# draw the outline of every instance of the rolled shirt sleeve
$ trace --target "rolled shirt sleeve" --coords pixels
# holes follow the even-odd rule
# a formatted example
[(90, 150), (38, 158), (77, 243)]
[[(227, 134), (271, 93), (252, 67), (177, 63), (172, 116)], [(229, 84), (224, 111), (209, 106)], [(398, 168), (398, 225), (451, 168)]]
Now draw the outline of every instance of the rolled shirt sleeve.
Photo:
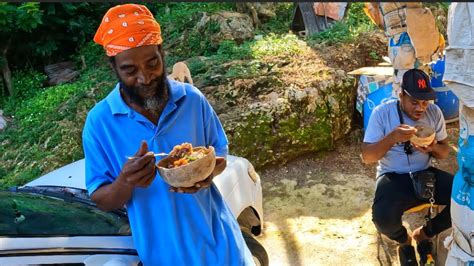
[(436, 139), (437, 141), (441, 141), (447, 138), (448, 137), (447, 133), (445, 120), (443, 114), (441, 110), (438, 106), (434, 105), (433, 105), (436, 110), (435, 128), (436, 134)]

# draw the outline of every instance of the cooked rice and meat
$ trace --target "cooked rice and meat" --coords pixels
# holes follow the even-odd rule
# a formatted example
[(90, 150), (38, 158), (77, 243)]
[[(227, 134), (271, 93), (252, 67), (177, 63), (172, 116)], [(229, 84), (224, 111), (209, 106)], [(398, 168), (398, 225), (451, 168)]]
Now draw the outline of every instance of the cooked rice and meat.
[(189, 163), (197, 160), (204, 157), (209, 153), (209, 149), (202, 148), (200, 149), (194, 150), (191, 143), (184, 143), (180, 145), (176, 145), (170, 153), (169, 156), (170, 159), (167, 168), (173, 168), (188, 164)]

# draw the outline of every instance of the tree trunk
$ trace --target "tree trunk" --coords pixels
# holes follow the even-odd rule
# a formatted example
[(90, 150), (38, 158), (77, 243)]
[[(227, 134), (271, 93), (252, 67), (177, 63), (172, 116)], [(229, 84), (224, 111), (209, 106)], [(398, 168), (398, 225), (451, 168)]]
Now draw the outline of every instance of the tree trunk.
[(9, 95), (13, 97), (13, 86), (12, 84), (11, 73), (6, 55), (9, 48), (10, 42), (11, 39), (9, 39), (6, 44), (1, 51), (1, 55), (0, 56), (3, 57), (4, 63), (0, 66), (1, 68), (1, 72), (3, 83), (4, 88)]

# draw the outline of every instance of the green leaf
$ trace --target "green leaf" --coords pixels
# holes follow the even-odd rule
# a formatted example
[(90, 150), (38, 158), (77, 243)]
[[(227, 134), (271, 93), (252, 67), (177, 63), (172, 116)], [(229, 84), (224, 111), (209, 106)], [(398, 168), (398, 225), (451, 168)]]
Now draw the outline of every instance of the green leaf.
[(49, 15), (55, 15), (56, 13), (56, 9), (55, 4), (51, 3), (46, 3), (46, 14)]
[(74, 10), (75, 12), (77, 8), (76, 5), (78, 4), (72, 3), (61, 3), (61, 4), (65, 11), (69, 14), (74, 14)]
[(31, 32), (31, 30), (36, 28), (36, 27), (42, 23), (42, 15), (43, 11), (39, 9), (39, 3), (27, 2), (29, 3), (24, 3), (19, 7), (17, 9), (17, 19), (16, 23), (19, 28), (25, 31), (30, 32)]
[(2, 2), (0, 2), (0, 23), (1, 31), (7, 32), (11, 31), (13, 18), (16, 14), (16, 7), (13, 5), (8, 3)]

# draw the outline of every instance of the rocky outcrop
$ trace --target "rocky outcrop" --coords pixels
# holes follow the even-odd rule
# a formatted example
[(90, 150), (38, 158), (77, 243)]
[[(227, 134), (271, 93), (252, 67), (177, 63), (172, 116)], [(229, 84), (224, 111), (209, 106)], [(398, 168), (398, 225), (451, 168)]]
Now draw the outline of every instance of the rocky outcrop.
[(190, 57), (190, 55), (196, 55), (211, 54), (216, 52), (222, 42), (227, 41), (232, 41), (239, 44), (254, 37), (254, 28), (252, 20), (249, 15), (236, 12), (226, 11), (220, 11), (212, 14), (204, 12), (196, 13), (191, 19), (194, 23), (192, 28), (187, 28), (182, 32), (180, 37), (168, 42), (164, 43), (165, 51), (172, 52), (173, 55), (181, 57)]
[[(336, 140), (340, 139), (350, 130), (353, 111), (355, 92), (355, 79), (347, 74), (342, 70), (338, 70), (318, 64), (318, 58), (314, 53), (310, 53), (288, 61), (272, 62), (265, 61), (272, 65), (277, 65), (270, 71), (248, 79), (233, 79), (216, 86), (209, 86), (201, 88), (221, 118), (229, 140), (231, 153), (248, 159), (257, 167), (278, 163), (285, 163), (303, 154), (332, 149)], [(234, 64), (245, 64), (240, 61)]]
[(196, 31), (201, 32), (205, 32), (207, 37), (212, 41), (210, 42), (216, 45), (225, 40), (230, 40), (238, 42), (236, 43), (241, 43), (245, 40), (252, 39), (254, 35), (253, 33), (254, 29), (252, 19), (248, 15), (236, 12), (223, 11), (210, 15), (204, 13), (200, 21), (196, 26)]
[(273, 3), (246, 2), (236, 2), (237, 11), (241, 13), (245, 13), (251, 16), (253, 22), (253, 26), (257, 28), (261, 26), (261, 21), (266, 21), (271, 18), (276, 16), (276, 10), (277, 6)]
[[(247, 158), (257, 167), (275, 164), (283, 164), (303, 154), (333, 149), (337, 140), (342, 139), (351, 129), (356, 93), (356, 79), (346, 73), (359, 67), (373, 65), (379, 62), (381, 54), (386, 54), (386, 43), (383, 34), (370, 33), (361, 36), (356, 42), (309, 47), (305, 41), (294, 37), (282, 36), (272, 41), (272, 35), (258, 38), (254, 37), (252, 19), (246, 14), (225, 11), (212, 14), (202, 13), (196, 25), (188, 34), (198, 34), (206, 37), (207, 45), (218, 47), (223, 41), (234, 41), (238, 44), (253, 37), (256, 41), (252, 46), (252, 55), (238, 60), (221, 62), (210, 57), (196, 56), (186, 60), (191, 70), (195, 86), (205, 94), (219, 115), (227, 134), (229, 141), (230, 153)], [(178, 51), (181, 46), (176, 46)]]

